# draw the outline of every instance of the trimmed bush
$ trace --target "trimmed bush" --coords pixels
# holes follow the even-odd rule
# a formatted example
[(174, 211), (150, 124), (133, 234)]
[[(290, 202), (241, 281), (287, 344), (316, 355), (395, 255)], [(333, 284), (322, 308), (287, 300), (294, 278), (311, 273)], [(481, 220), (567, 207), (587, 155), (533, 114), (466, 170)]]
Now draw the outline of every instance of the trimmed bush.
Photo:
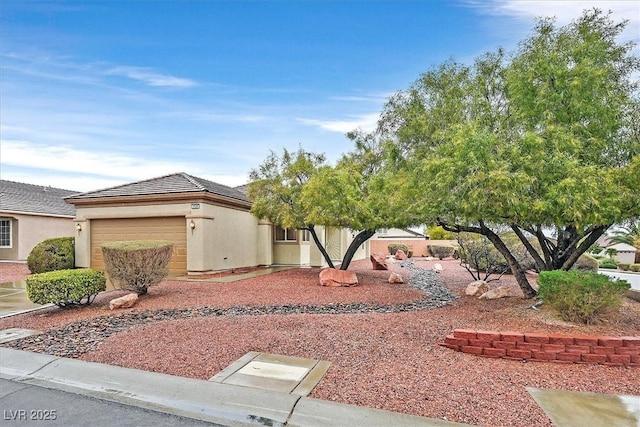
[(102, 271), (90, 269), (67, 269), (35, 274), (26, 278), (26, 290), (29, 300), (37, 304), (45, 304), (52, 303), (62, 307), (67, 307), (91, 304), (99, 292), (106, 291), (106, 279), (105, 275)]
[(626, 291), (631, 288), (629, 283), (623, 280), (614, 280), (608, 276), (596, 273), (583, 271), (565, 271), (556, 270), (541, 272), (538, 278), (539, 294), (543, 300), (556, 309), (564, 320), (589, 324), (602, 320), (608, 315), (619, 308), (624, 300)]
[(630, 264), (628, 263), (618, 263), (617, 266), (620, 270), (624, 271), (628, 271), (630, 267)]
[(400, 243), (393, 243), (388, 245), (388, 250), (391, 255), (395, 255), (398, 249), (400, 249), (406, 253), (408, 255), (409, 250), (407, 245)]
[(168, 275), (168, 266), (173, 252), (173, 242), (161, 240), (146, 240), (142, 241), (130, 241), (110, 242), (102, 245), (102, 251), (104, 259), (106, 272), (114, 285), (135, 292), (139, 295), (146, 294), (149, 286), (155, 285)]
[(608, 259), (604, 259), (599, 261), (599, 268), (604, 269), (617, 269), (617, 265), (614, 260)]
[(629, 266), (629, 270), (633, 272), (640, 272), (640, 264), (639, 264), (635, 263), (637, 264), (632, 264)]
[(587, 254), (582, 254), (578, 259), (574, 265), (572, 266), (571, 270), (586, 271), (593, 272), (597, 272), (599, 267), (598, 260), (591, 256)]
[(30, 271), (35, 274), (58, 270), (73, 269), (75, 265), (74, 255), (75, 251), (75, 241), (74, 237), (61, 237), (55, 238), (47, 239), (37, 244), (32, 250), (28, 256), (27, 261), (27, 265)]
[(455, 247), (450, 245), (429, 245), (429, 249), (432, 255), (440, 259), (441, 260), (453, 256), (455, 251)]

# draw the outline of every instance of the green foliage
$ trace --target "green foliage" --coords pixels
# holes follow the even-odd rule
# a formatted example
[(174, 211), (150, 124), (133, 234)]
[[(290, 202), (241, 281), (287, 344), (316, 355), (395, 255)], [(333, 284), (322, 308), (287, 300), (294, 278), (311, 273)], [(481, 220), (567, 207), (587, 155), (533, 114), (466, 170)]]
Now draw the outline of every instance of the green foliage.
[(29, 300), (37, 304), (46, 304), (50, 303), (58, 305), (60, 307), (68, 307), (82, 305), (88, 305), (94, 300), (98, 293), (106, 290), (106, 280), (105, 275), (102, 271), (90, 269), (67, 269), (35, 274), (26, 278), (26, 290)]
[(456, 234), (445, 230), (440, 226), (434, 225), (430, 225), (432, 226), (427, 226), (426, 230), (426, 234), (428, 235), (431, 240), (456, 240)]
[(636, 264), (632, 264), (629, 266), (629, 270), (633, 272), (640, 272), (640, 264), (634, 263)]
[(114, 285), (119, 286), (123, 289), (131, 290), (141, 295), (148, 293), (148, 287), (158, 283), (168, 275), (168, 267), (173, 251), (173, 245), (172, 241), (154, 240), (147, 240), (143, 241), (124, 241), (104, 243), (102, 249), (106, 271)]
[(591, 272), (597, 272), (599, 265), (598, 260), (591, 256), (587, 254), (582, 254), (579, 258), (573, 266), (572, 265), (572, 270), (584, 271)]
[(590, 324), (602, 320), (620, 307), (625, 297), (625, 292), (631, 287), (626, 281), (613, 279), (607, 276), (592, 272), (566, 271), (542, 271), (538, 277), (539, 293), (543, 300), (556, 309), (563, 319), (573, 322), (579, 322)]
[(455, 251), (455, 247), (450, 245), (429, 245), (428, 247), (432, 255), (441, 260), (453, 256)]
[(616, 262), (611, 259), (604, 259), (600, 261), (599, 262), (599, 268), (606, 269), (617, 269), (618, 266), (617, 266)]
[(74, 246), (75, 242), (74, 237), (61, 237), (55, 238), (47, 239), (37, 244), (32, 250), (28, 256), (27, 261), (27, 265), (31, 273), (41, 273), (58, 270), (69, 269), (74, 268), (75, 264), (74, 258), (75, 250)]
[(627, 263), (618, 263), (617, 266), (620, 270), (624, 271), (628, 271), (630, 267), (631, 264)]
[(593, 255), (596, 255), (602, 252), (603, 248), (598, 243), (594, 243), (589, 249), (590, 250), (586, 251)]
[(408, 256), (409, 250), (409, 249), (407, 245), (400, 243), (393, 243), (388, 245), (388, 250), (391, 255), (395, 255), (398, 249), (400, 249), (405, 252)]

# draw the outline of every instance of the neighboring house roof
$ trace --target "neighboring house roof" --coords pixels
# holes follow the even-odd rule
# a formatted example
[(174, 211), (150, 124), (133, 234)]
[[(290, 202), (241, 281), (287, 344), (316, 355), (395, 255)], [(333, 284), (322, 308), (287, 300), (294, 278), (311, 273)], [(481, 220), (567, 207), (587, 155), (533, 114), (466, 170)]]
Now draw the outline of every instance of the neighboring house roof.
[(423, 239), (427, 236), (419, 232), (409, 229), (388, 228), (385, 233), (381, 232), (376, 233), (376, 237), (381, 238), (419, 238)]
[(160, 195), (199, 193), (207, 193), (248, 203), (250, 203), (245, 194), (233, 188), (200, 178), (184, 173), (177, 173), (164, 176), (136, 182), (100, 190), (77, 194), (65, 199), (71, 202), (86, 199), (137, 196)]
[(4, 212), (10, 212), (71, 217), (75, 216), (75, 207), (65, 202), (63, 198), (78, 193), (77, 191), (67, 190), (46, 186), (29, 184), (3, 180), (0, 180), (0, 210)]
[(607, 247), (606, 249), (614, 249), (619, 252), (636, 252), (637, 250), (635, 247), (625, 243), (616, 243), (618, 244), (613, 244)]

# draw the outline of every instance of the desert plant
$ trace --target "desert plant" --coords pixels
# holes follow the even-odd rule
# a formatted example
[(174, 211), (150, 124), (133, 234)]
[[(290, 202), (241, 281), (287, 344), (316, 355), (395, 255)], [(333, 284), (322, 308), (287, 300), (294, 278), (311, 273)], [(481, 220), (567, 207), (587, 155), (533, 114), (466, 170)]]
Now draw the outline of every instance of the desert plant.
[(408, 255), (409, 250), (407, 246), (407, 245), (400, 243), (393, 243), (388, 245), (388, 250), (391, 255), (395, 255), (398, 249), (400, 249)]
[(568, 271), (553, 270), (541, 272), (538, 278), (539, 294), (544, 301), (556, 309), (564, 320), (589, 324), (602, 320), (608, 315), (620, 307), (624, 299), (625, 293), (630, 287), (629, 283), (623, 280), (617, 280), (601, 274), (576, 270)]
[(572, 268), (572, 270), (585, 271), (597, 272), (599, 267), (598, 260), (591, 256), (587, 254), (582, 254), (578, 259)]
[(456, 240), (456, 234), (451, 232), (444, 230), (441, 226), (433, 225), (426, 227), (426, 235), (432, 240)]
[(26, 290), (29, 300), (37, 304), (45, 304), (52, 303), (62, 307), (67, 307), (90, 304), (95, 298), (99, 292), (106, 290), (106, 280), (105, 275), (102, 271), (90, 269), (65, 269), (30, 275), (26, 280)]
[(37, 244), (31, 251), (27, 259), (27, 265), (31, 273), (41, 273), (58, 270), (69, 269), (74, 268), (75, 261), (74, 258), (75, 248), (74, 246), (75, 242), (74, 237), (60, 237), (47, 239)]
[[(459, 246), (454, 253), (454, 258), (457, 253), (460, 260), (460, 264), (470, 273), (474, 280), (483, 280), (486, 282), (497, 281), (510, 269), (502, 255), (498, 252), (490, 241), (485, 237), (480, 235), (469, 233), (458, 233), (458, 242)], [(490, 278), (492, 274), (498, 274), (498, 277)]]
[(599, 261), (599, 268), (606, 269), (617, 269), (617, 265), (616, 262), (610, 259), (604, 259)]
[(455, 247), (450, 245), (429, 245), (429, 249), (432, 255), (440, 259), (441, 260), (445, 258), (453, 256), (455, 251)]
[(145, 240), (143, 241), (123, 241), (106, 243), (102, 245), (102, 251), (107, 274), (114, 285), (137, 293), (142, 295), (147, 293), (148, 287), (158, 283), (168, 275), (168, 266), (173, 252), (173, 242), (161, 240)]
[(636, 263), (635, 264), (631, 264), (629, 267), (629, 270), (633, 272), (640, 272), (640, 264)]
[(627, 263), (618, 263), (617, 266), (620, 270), (624, 271), (628, 271), (630, 267), (631, 264)]

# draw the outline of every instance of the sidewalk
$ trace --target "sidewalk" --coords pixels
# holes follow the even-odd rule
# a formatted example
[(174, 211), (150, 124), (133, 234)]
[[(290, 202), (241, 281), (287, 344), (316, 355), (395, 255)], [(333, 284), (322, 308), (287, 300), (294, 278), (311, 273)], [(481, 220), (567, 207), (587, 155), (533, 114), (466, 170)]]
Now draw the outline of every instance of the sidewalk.
[[(28, 422), (29, 410), (56, 411), (56, 418), (67, 423), (56, 425), (99, 425), (100, 414), (95, 414), (91, 411), (72, 411), (73, 406), (81, 408), (86, 398), (100, 399), (108, 410), (110, 404), (128, 405), (148, 411), (131, 413), (118, 406), (124, 417), (133, 416), (145, 421), (134, 425), (170, 426), (157, 417), (165, 414), (227, 426), (248, 426), (252, 425), (289, 426), (463, 426), (461, 424), (398, 413), (343, 404), (286, 393), (174, 376), (34, 353), (0, 347), (0, 376), (3, 385), (0, 402), (3, 413), (3, 426)], [(32, 386), (34, 393), (22, 393), (18, 396), (31, 400), (20, 401), (14, 393)], [(116, 410), (110, 421), (110, 425), (123, 425)], [(10, 420), (23, 415), (21, 411), (26, 411), (27, 420)], [(73, 405), (67, 406), (74, 397), (78, 401)], [(197, 423), (184, 425), (207, 425)], [(8, 390), (4, 385), (9, 381)]]

